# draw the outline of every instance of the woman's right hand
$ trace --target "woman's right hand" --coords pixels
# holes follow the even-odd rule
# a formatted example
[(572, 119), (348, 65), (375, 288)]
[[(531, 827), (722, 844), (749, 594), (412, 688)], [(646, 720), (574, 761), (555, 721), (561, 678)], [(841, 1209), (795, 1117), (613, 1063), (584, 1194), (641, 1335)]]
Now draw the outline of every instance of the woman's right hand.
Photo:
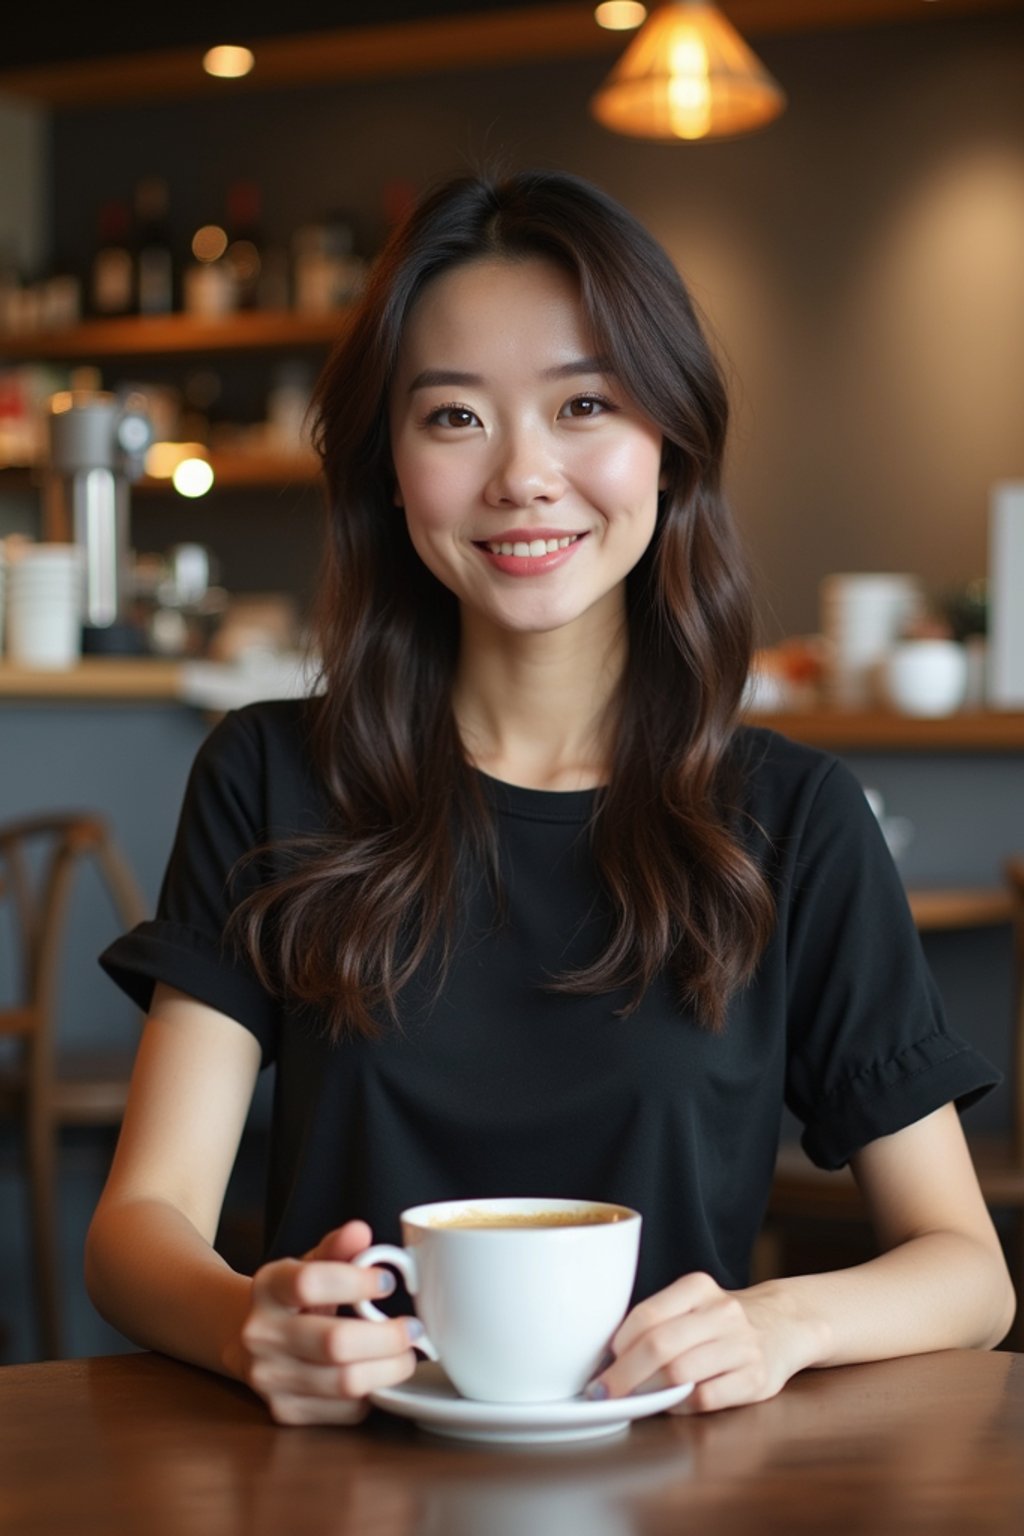
[(232, 1363), (238, 1375), (266, 1402), (274, 1419), (281, 1424), (348, 1424), (360, 1421), (368, 1413), (367, 1393), (407, 1380), (418, 1363), (412, 1345), (421, 1329), (416, 1319), (401, 1318), (384, 1323), (337, 1315), (337, 1308), (364, 1299), (379, 1299), (394, 1289), (394, 1279), (387, 1270), (354, 1267), (349, 1261), (373, 1241), (369, 1226), (363, 1221), (352, 1221), (330, 1233), (302, 1259), (281, 1259), (261, 1267), (252, 1279), (251, 1308), (241, 1330), (240, 1358)]

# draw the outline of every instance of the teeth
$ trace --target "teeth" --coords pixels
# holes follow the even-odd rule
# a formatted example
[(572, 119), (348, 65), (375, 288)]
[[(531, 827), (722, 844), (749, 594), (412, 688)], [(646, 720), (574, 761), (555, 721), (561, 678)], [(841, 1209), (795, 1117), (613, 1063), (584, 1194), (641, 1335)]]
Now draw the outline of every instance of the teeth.
[(486, 547), (493, 554), (526, 558), (537, 558), (564, 548), (575, 542), (581, 536), (567, 536), (556, 539), (536, 539), (531, 541), (503, 542), (488, 543)]

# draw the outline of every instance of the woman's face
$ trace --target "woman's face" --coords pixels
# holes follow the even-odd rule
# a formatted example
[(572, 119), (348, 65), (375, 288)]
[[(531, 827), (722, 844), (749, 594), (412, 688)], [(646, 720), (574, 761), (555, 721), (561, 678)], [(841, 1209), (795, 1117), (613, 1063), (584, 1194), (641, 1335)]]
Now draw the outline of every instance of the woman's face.
[(516, 262), (488, 259), (452, 269), (432, 281), (419, 298), (406, 325), (391, 395), (390, 424), (398, 506), (403, 507), (412, 543), (429, 570), (456, 595), (466, 616), (511, 632), (541, 633), (580, 623), (618, 623), (625, 606), (625, 578), (646, 550), (655, 528), (662, 442), (661, 432), (630, 400), (587, 334), (574, 278), (543, 258)]

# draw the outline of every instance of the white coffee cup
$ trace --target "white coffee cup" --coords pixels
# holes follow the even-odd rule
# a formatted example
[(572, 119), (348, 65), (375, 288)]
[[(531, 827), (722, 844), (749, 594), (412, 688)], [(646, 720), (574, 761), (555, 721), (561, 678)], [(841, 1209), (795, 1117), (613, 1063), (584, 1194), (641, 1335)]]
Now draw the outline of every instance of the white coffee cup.
[(33, 668), (68, 668), (76, 662), (81, 652), (82, 598), (82, 551), (78, 546), (62, 544), (31, 545), (10, 565), (7, 583), (7, 640), (11, 662)]
[(879, 668), (891, 646), (919, 611), (924, 598), (919, 580), (909, 574), (880, 572), (832, 573), (821, 580), (819, 591), (820, 625), (829, 649), (827, 688), (831, 704), (845, 708), (863, 708), (875, 703)]
[[(440, 1360), (455, 1389), (464, 1397), (491, 1402), (549, 1402), (575, 1397), (600, 1369), (610, 1341), (628, 1309), (635, 1278), (642, 1220), (639, 1213), (624, 1206), (595, 1201), (547, 1198), (485, 1198), (433, 1203), (411, 1208), (400, 1215), (404, 1247), (382, 1244), (367, 1248), (352, 1261), (358, 1267), (384, 1263), (400, 1271), (426, 1332), (417, 1345), (431, 1359)], [(371, 1302), (358, 1302), (355, 1310), (366, 1319), (388, 1320)]]
[(968, 656), (962, 643), (942, 638), (906, 640), (896, 645), (889, 654), (885, 667), (885, 680), (888, 700), (893, 707), (906, 714), (924, 717), (946, 716), (961, 708), (965, 699), (968, 677)]

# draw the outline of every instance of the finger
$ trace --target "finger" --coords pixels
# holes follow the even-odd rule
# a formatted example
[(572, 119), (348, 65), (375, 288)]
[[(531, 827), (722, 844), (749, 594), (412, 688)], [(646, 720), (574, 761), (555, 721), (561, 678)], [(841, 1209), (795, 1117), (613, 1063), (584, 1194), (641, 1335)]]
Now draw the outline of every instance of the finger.
[(388, 1271), (372, 1267), (357, 1269), (348, 1263), (328, 1260), (299, 1260), (285, 1259), (266, 1265), (257, 1272), (253, 1284), (254, 1300), (258, 1303), (268, 1301), (275, 1306), (293, 1311), (326, 1306), (335, 1307), (391, 1294), (395, 1288), (394, 1276)]
[(778, 1385), (771, 1385), (761, 1363), (755, 1362), (737, 1369), (725, 1371), (697, 1384), (692, 1394), (670, 1412), (678, 1414), (700, 1414), (763, 1401), (777, 1393)]
[(308, 1398), (283, 1394), (266, 1401), (272, 1417), (276, 1423), (287, 1426), (339, 1425), (354, 1425), (366, 1418), (371, 1406), (368, 1402), (335, 1398)]
[(612, 1340), (613, 1353), (620, 1355), (633, 1346), (640, 1337), (679, 1314), (697, 1310), (726, 1294), (711, 1276), (702, 1272), (691, 1272), (639, 1304), (629, 1313)]
[(306, 1260), (318, 1259), (348, 1261), (370, 1245), (373, 1240), (372, 1230), (366, 1222), (361, 1220), (352, 1220), (326, 1234), (316, 1246), (303, 1256)]
[(408, 1348), (404, 1353), (379, 1360), (362, 1360), (350, 1364), (319, 1366), (280, 1356), (252, 1362), (248, 1377), (249, 1385), (271, 1404), (281, 1399), (319, 1399), (353, 1401), (364, 1399), (370, 1392), (397, 1384), (411, 1376), (416, 1367), (416, 1356)]
[(279, 1329), (275, 1347), (302, 1361), (314, 1364), (345, 1364), (367, 1359), (379, 1359), (404, 1353), (422, 1336), (422, 1326), (416, 1318), (400, 1318), (380, 1324), (355, 1318), (321, 1317), (308, 1313), (289, 1316), (286, 1324)]
[(681, 1384), (694, 1378), (680, 1373), (680, 1363), (686, 1359), (687, 1353), (707, 1338), (707, 1324), (701, 1314), (690, 1314), (646, 1333), (599, 1374), (587, 1387), (586, 1395), (593, 1399), (628, 1396), (643, 1385), (651, 1384), (664, 1387)]
[[(588, 1392), (593, 1396), (625, 1396), (655, 1379), (662, 1385), (680, 1385), (699, 1380), (753, 1359), (758, 1350), (753, 1332), (744, 1326), (746, 1319), (741, 1305), (726, 1293), (720, 1293), (714, 1301), (698, 1310), (674, 1317), (643, 1334), (596, 1378)], [(603, 1394), (598, 1388), (598, 1382), (605, 1388)]]

